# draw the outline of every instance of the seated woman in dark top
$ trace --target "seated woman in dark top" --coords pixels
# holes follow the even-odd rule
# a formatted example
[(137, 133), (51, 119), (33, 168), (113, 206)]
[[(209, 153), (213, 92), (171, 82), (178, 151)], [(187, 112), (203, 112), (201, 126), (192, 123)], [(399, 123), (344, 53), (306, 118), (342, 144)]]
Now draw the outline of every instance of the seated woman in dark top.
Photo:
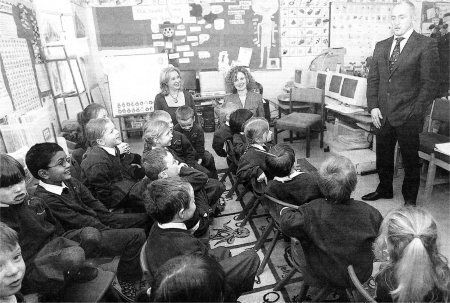
[(388, 265), (382, 269), (375, 279), (377, 287), (376, 292), (376, 301), (381, 302), (449, 302), (450, 296), (450, 271), (446, 258), (439, 254), (437, 245), (438, 239), (437, 223), (428, 211), (419, 207), (406, 206), (391, 211), (383, 221), (375, 246), (375, 252), (381, 252), (387, 248), (389, 259)]

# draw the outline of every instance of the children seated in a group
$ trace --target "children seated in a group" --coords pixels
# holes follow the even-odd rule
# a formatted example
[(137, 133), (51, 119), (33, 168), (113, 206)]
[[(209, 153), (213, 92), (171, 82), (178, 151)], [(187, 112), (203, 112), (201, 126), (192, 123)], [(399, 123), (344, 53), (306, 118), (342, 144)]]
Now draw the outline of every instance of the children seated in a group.
[[(99, 247), (100, 239), (99, 231), (95, 228), (86, 226), (81, 229), (64, 231), (61, 225), (55, 218), (44, 201), (36, 197), (30, 197), (26, 191), (25, 178), (25, 172), (21, 164), (13, 158), (4, 154), (0, 154), (0, 220), (18, 233), (18, 241), (26, 267), (22, 290), (24, 294), (39, 292), (43, 294), (55, 294), (64, 287), (74, 282), (84, 282), (94, 279), (99, 271), (91, 265), (85, 263), (86, 257), (95, 255)], [(0, 245), (0, 251), (6, 251), (8, 245)], [(17, 240), (12, 250), (16, 251)]]
[(205, 149), (205, 141), (204, 132), (201, 126), (194, 122), (194, 110), (188, 106), (184, 105), (179, 107), (176, 111), (176, 116), (178, 124), (174, 126), (173, 130), (181, 133), (187, 137), (194, 148), (196, 152), (196, 159), (198, 164), (200, 164), (211, 172), (211, 177), (218, 180), (217, 174), (217, 170), (215, 164), (214, 158), (210, 152)]
[(269, 151), (270, 154), (265, 159), (267, 170), (270, 174), (274, 176), (273, 180), (269, 181), (265, 189), (265, 193), (270, 196), (285, 202), (299, 206), (312, 200), (323, 197), (319, 188), (316, 176), (308, 173), (296, 170), (295, 159), (295, 153), (292, 147), (286, 143), (281, 143), (271, 147)]
[(319, 170), (319, 186), (324, 197), (311, 201), (300, 206), (296, 209), (288, 208), (282, 208), (280, 213), (281, 217), (280, 222), (282, 232), (289, 236), (299, 239), (302, 245), (306, 261), (305, 270), (301, 273), (311, 281), (318, 281), (316, 285), (328, 285), (347, 288), (353, 286), (349, 278), (347, 269), (349, 265), (353, 265), (357, 276), (360, 281), (367, 281), (372, 274), (374, 255), (372, 251), (372, 245), (377, 236), (383, 218), (378, 210), (368, 204), (351, 199), (351, 193), (356, 188), (357, 179), (355, 167), (349, 159), (341, 156), (332, 156), (324, 161)]
[(156, 273), (151, 289), (150, 296), (150, 302), (231, 302), (230, 298), (226, 298), (226, 289), (225, 272), (219, 263), (211, 257), (200, 255), (182, 255), (169, 260), (160, 267)]
[(243, 252), (231, 258), (229, 249), (224, 247), (220, 247), (210, 250), (200, 241), (187, 231), (184, 222), (190, 219), (195, 212), (196, 207), (195, 202), (194, 191), (191, 185), (187, 182), (172, 178), (166, 178), (153, 181), (147, 188), (147, 209), (149, 214), (154, 218), (155, 222), (150, 232), (145, 249), (145, 253), (149, 267), (150, 274), (155, 278), (156, 273), (161, 266), (169, 260), (175, 257), (183, 255), (194, 255), (214, 256), (219, 262), (225, 272), (227, 283), (238, 297), (244, 292), (252, 290), (255, 276), (257, 270), (260, 262), (259, 258), (255, 251), (251, 249)]
[[(161, 148), (154, 148), (144, 155), (143, 160), (143, 166), (145, 170), (147, 178), (141, 181), (138, 185), (143, 197), (148, 184), (156, 180), (172, 177), (179, 177), (183, 180), (190, 183), (194, 190), (195, 194), (195, 198), (196, 210), (192, 218), (185, 222), (187, 229), (193, 233), (197, 237), (202, 237), (204, 234), (207, 238), (206, 243), (209, 243), (209, 233), (205, 234), (208, 231), (210, 211), (210, 207), (205, 187), (209, 181), (207, 175), (195, 169), (188, 166), (184, 163), (179, 163), (168, 150)], [(218, 201), (210, 201), (215, 203)]]
[[(212, 173), (196, 161), (196, 151), (187, 137), (181, 133), (173, 130), (174, 126), (170, 114), (162, 110), (157, 110), (147, 115), (147, 121), (144, 125), (143, 130), (143, 134), (144, 146), (143, 155), (154, 147), (168, 147), (176, 159), (198, 170), (207, 174), (211, 179)], [(160, 130), (160, 122), (165, 122), (169, 126), (170, 138), (169, 142), (160, 142), (164, 134)]]
[(230, 127), (230, 115), (239, 108), (237, 104), (229, 102), (224, 104), (220, 107), (219, 116), (219, 120), (223, 119), (223, 123), (221, 123), (218, 129), (214, 133), (212, 144), (212, 147), (218, 156), (223, 157), (227, 157), (227, 152), (224, 147), (225, 142), (228, 140), (232, 141), (233, 137), (233, 134)]
[(383, 221), (375, 246), (375, 251), (379, 252), (386, 249), (389, 257), (388, 264), (377, 275), (375, 279), (376, 285), (376, 302), (450, 302), (450, 271), (446, 258), (439, 253), (438, 246), (439, 241), (437, 223), (430, 213), (421, 207), (406, 206), (391, 211)]
[(119, 207), (123, 207), (131, 209), (135, 212), (145, 212), (144, 205), (137, 203), (133, 200), (129, 199), (129, 194), (136, 182), (143, 178), (145, 175), (142, 169), (135, 169), (137, 166), (122, 164), (115, 147), (122, 142), (120, 136), (111, 120), (107, 119), (92, 119), (86, 126), (86, 133), (87, 139), (92, 147), (87, 153), (85, 159), (81, 162), (82, 174), (82, 181), (96, 198), (101, 202), (109, 209), (114, 209)]
[(232, 142), (233, 140), (233, 150), (238, 161), (246, 150), (247, 146), (247, 141), (244, 132), (244, 125), (253, 115), (251, 111), (247, 109), (238, 109), (230, 114), (230, 128), (233, 135)]
[(17, 232), (12, 229), (2, 222), (0, 222), (0, 298), (0, 302), (25, 302), (24, 296), (20, 292), (25, 274), (25, 264), (19, 244)]
[(272, 133), (269, 128), (269, 123), (263, 118), (252, 118), (245, 123), (244, 128), (244, 134), (247, 140), (247, 145), (246, 150), (239, 160), (239, 166), (237, 172), (237, 176), (244, 182), (254, 179), (263, 186), (267, 184), (268, 181), (273, 179), (273, 176), (267, 171), (266, 162), (266, 158), (268, 149), (267, 142), (271, 141), (272, 137)]

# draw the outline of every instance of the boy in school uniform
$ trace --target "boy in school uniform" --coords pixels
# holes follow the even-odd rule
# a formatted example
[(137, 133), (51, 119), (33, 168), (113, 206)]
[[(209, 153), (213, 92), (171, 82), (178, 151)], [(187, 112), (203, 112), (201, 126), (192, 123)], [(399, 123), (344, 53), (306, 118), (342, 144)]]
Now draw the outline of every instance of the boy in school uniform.
[[(138, 212), (145, 213), (145, 206), (129, 199), (129, 194), (135, 184), (145, 176), (143, 170), (131, 170), (132, 167), (125, 166), (121, 163), (120, 156), (116, 151), (116, 146), (122, 142), (119, 133), (110, 119), (91, 119), (86, 126), (86, 137), (92, 147), (86, 154), (85, 159), (81, 162), (82, 176), (82, 183), (90, 190), (93, 195), (109, 209), (114, 209), (120, 207), (130, 208), (134, 212)], [(133, 175), (129, 172), (138, 172), (138, 174)]]
[(166, 122), (169, 126), (171, 134), (171, 139), (169, 144), (165, 145), (179, 161), (188, 164), (189, 166), (207, 174), (212, 179), (213, 174), (207, 169), (198, 163), (196, 159), (197, 153), (193, 146), (187, 137), (183, 134), (179, 132), (174, 130), (174, 126), (170, 114), (163, 110), (157, 110), (147, 115), (147, 121), (143, 127), (144, 133), (143, 137), (144, 139), (144, 146), (143, 155), (154, 147), (158, 147), (154, 143), (149, 141), (145, 134), (150, 132), (154, 132), (154, 124), (160, 121)]
[(25, 274), (25, 264), (19, 244), (17, 232), (12, 229), (0, 221), (0, 298), (0, 302), (25, 302), (24, 296), (19, 292), (22, 286), (22, 282)]
[(246, 122), (251, 118), (252, 118), (253, 114), (250, 110), (246, 109), (238, 109), (230, 114), (230, 128), (233, 134), (233, 150), (238, 161), (243, 154), (244, 154), (247, 148), (247, 140), (245, 136), (243, 127)]
[(227, 153), (225, 149), (224, 150), (224, 145), (227, 140), (233, 140), (233, 135), (232, 131), (230, 127), (230, 115), (239, 108), (235, 103), (229, 102), (222, 105), (220, 109), (219, 116), (224, 119), (224, 123), (220, 125), (220, 126), (214, 133), (212, 144), (212, 147), (218, 156), (223, 157), (227, 157)]
[(178, 124), (174, 125), (174, 131), (177, 131), (185, 135), (189, 140), (193, 146), (197, 153), (196, 158), (198, 164), (200, 164), (211, 172), (212, 178), (218, 179), (214, 158), (210, 152), (205, 149), (205, 143), (204, 132), (200, 125), (194, 122), (194, 110), (188, 106), (180, 106), (176, 111), (176, 116)]
[[(26, 189), (25, 178), (25, 172), (21, 164), (11, 156), (0, 154), (0, 215), (0, 221), (18, 233), (18, 241), (26, 267), (22, 290), (24, 294), (33, 293), (49, 294), (53, 296), (60, 290), (71, 283), (84, 282), (94, 279), (97, 275), (97, 269), (90, 264), (85, 262), (87, 256), (92, 256), (96, 254), (100, 243), (100, 235), (98, 230), (92, 227), (83, 227), (82, 229), (65, 231), (52, 214), (47, 205), (39, 198), (29, 196)], [(7, 248), (2, 243), (0, 250)]]
[(295, 153), (290, 144), (282, 143), (272, 146), (269, 150), (269, 154), (265, 159), (267, 171), (274, 176), (274, 179), (269, 181), (265, 189), (265, 194), (285, 202), (299, 206), (315, 199), (323, 197), (322, 192), (321, 194), (316, 176), (296, 170), (295, 163)]
[(243, 293), (252, 290), (256, 272), (259, 266), (260, 261), (258, 256), (254, 250), (250, 249), (243, 252), (238, 255), (231, 257), (230, 250), (224, 247), (220, 247), (210, 250), (200, 241), (186, 230), (185, 222), (191, 218), (195, 212), (196, 207), (195, 202), (194, 191), (191, 185), (187, 182), (174, 178), (158, 179), (147, 186), (147, 209), (149, 214), (154, 218), (155, 222), (149, 235), (145, 249), (147, 260), (149, 266), (150, 274), (154, 276), (158, 269), (167, 261), (172, 258), (183, 255), (199, 254), (216, 258), (224, 269), (227, 283), (234, 292), (237, 298)]
[(83, 226), (93, 226), (100, 231), (100, 247), (102, 255), (115, 256), (120, 256), (117, 275), (120, 280), (130, 282), (140, 280), (142, 273), (140, 268), (139, 257), (140, 250), (145, 240), (144, 229), (132, 227), (152, 224), (145, 214), (119, 214), (112, 214), (96, 199), (90, 193), (79, 181), (71, 177), (66, 155), (62, 148), (55, 143), (42, 143), (32, 146), (26, 156), (27, 166), (34, 177), (40, 180), (35, 195), (46, 200), (49, 207), (52, 212), (65, 228), (79, 228)]

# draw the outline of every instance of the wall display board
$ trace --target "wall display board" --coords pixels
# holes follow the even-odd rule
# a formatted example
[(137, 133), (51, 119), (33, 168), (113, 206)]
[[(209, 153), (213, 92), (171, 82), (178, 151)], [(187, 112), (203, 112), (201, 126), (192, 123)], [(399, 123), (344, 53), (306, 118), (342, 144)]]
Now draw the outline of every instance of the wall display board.
[(433, 32), (430, 28), (431, 24), (437, 25), (441, 24), (441, 26), (445, 24), (450, 24), (450, 2), (422, 2), (422, 16), (421, 20), (422, 22), (421, 29), (423, 34), (430, 34)]
[(129, 49), (136, 48), (153, 47), (156, 53), (167, 52), (170, 63), (184, 70), (196, 70), (217, 68), (219, 58), (229, 62), (237, 60), (240, 47), (252, 49), (252, 57), (250, 63), (250, 69), (263, 69), (276, 67), (280, 60), (279, 27), (279, 0), (210, 1), (202, 1), (200, 5), (191, 0), (169, 1), (161, 1), (146, 1), (146, 5), (140, 5), (128, 7), (98, 7), (93, 9), (98, 45), (100, 50)]
[(0, 118), (16, 110), (30, 110), (41, 106), (39, 91), (37, 87), (35, 65), (42, 62), (40, 51), (40, 38), (35, 13), (30, 7), (30, 2), (25, 5), (17, 1), (12, 1), (0, 0), (0, 68), (1, 72), (0, 91), (0, 99), (2, 102), (0, 109)]
[(391, 11), (393, 3), (378, 3), (368, 2), (364, 3), (336, 2), (330, 3), (330, 13), (331, 17), (330, 24), (330, 47), (346, 47), (345, 66), (352, 62), (357, 65), (362, 64), (368, 56), (372, 56), (376, 42), (383, 40), (392, 35), (390, 20)]
[(291, 56), (298, 57), (316, 55), (320, 54), (323, 50), (328, 48), (329, 44), (329, 25), (330, 17), (328, 0), (295, 1), (289, 0), (282, 0), (280, 9), (281, 47), (282, 56)]
[(168, 59), (166, 54), (131, 55), (104, 57), (101, 61), (104, 69), (104, 73), (108, 75), (108, 79), (112, 108), (114, 117), (135, 114), (144, 114), (153, 111), (153, 104), (154, 98), (160, 91), (159, 82), (159, 78), (161, 70), (168, 66)]

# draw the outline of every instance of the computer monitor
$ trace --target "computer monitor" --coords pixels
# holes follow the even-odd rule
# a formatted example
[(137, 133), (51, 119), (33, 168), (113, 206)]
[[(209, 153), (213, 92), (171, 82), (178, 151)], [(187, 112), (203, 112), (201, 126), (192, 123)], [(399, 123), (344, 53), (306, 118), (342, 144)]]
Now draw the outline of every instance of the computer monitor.
[(329, 72), (328, 78), (329, 77), (330, 77), (329, 84), (326, 89), (325, 93), (328, 97), (333, 98), (338, 100), (340, 96), (340, 92), (344, 76), (343, 74), (333, 72)]
[(340, 101), (346, 104), (359, 107), (367, 107), (366, 89), (367, 89), (367, 78), (358, 77), (347, 75), (345, 75), (342, 84), (339, 100)]
[(297, 68), (295, 71), (294, 82), (294, 86), (298, 88), (311, 88), (315, 86), (317, 72), (316, 71), (312, 71), (308, 69), (301, 69)]
[(199, 71), (200, 91), (200, 95), (205, 96), (224, 95), (226, 92), (225, 78), (223, 73), (218, 71)]
[(181, 78), (183, 81), (183, 85), (184, 89), (189, 90), (197, 91), (196, 76), (196, 71), (194, 70), (184, 70), (179, 72), (181, 72)]
[(328, 77), (328, 73), (324, 71), (321, 71), (317, 72), (315, 87), (316, 88), (321, 89), (325, 91), (326, 89), (329, 85), (328, 80), (332, 78), (330, 77)]

